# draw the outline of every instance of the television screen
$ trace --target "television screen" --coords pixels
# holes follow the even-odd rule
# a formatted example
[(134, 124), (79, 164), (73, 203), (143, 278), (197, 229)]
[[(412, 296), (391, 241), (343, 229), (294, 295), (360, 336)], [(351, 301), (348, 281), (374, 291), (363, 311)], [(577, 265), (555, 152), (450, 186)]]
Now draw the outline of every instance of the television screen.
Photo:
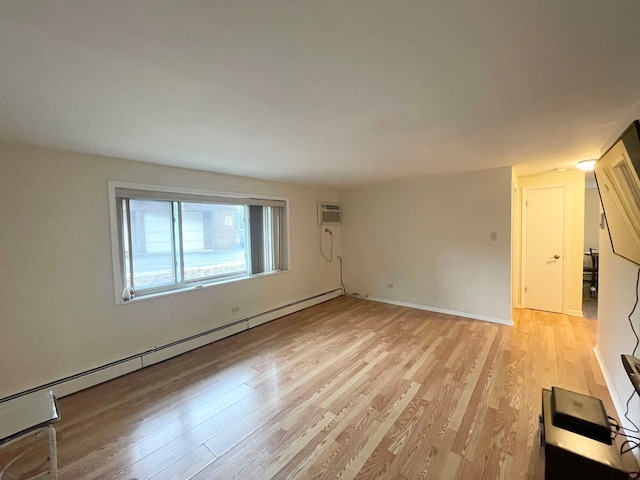
[(595, 163), (594, 171), (612, 246), (614, 253), (640, 265), (640, 181), (639, 177), (640, 167), (640, 123), (637, 119), (625, 131), (612, 147)]

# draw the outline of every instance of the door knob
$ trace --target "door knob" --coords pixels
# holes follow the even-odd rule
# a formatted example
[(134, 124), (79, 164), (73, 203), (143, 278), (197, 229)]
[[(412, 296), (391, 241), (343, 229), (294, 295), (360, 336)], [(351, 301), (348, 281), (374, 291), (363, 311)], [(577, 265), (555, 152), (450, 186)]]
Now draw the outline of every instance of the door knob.
[(549, 257), (549, 259), (556, 259), (556, 260), (560, 258), (560, 256), (556, 254), (557, 255), (552, 256), (554, 257)]

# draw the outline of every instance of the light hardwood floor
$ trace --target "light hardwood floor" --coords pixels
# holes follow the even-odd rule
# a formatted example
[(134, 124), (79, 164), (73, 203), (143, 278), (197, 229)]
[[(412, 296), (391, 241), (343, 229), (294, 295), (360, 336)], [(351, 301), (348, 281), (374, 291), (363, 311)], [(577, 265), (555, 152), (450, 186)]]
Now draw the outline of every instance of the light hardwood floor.
[(593, 352), (596, 324), (594, 320), (526, 310), (515, 311), (515, 325), (511, 327), (373, 302), (341, 297), (65, 398), (59, 401), (63, 419), (58, 425), (60, 479), (269, 479), (273, 478), (450, 479), (543, 479), (543, 456), (537, 439), (542, 387), (558, 386), (602, 398), (610, 415), (614, 410)]

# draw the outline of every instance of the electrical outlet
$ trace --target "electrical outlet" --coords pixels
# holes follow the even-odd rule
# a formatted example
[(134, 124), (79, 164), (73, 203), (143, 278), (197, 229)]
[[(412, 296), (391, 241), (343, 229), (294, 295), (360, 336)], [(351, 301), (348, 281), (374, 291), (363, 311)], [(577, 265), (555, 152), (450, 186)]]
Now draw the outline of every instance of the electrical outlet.
[(392, 289), (390, 288), (394, 288), (394, 284), (392, 283), (388, 283), (387, 286), (387, 288)]
[(497, 232), (490, 232), (490, 240), (493, 241), (497, 241)]
[(231, 313), (235, 313), (239, 312), (240, 308), (239, 306), (235, 306), (231, 308)]

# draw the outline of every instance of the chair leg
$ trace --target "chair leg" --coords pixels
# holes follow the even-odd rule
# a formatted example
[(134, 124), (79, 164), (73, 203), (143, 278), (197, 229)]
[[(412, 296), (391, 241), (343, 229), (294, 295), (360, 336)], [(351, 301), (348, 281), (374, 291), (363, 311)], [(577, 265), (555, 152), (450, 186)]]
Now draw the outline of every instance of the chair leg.
[(57, 480), (57, 451), (56, 432), (53, 426), (47, 426), (48, 433), (49, 447), (50, 463), (50, 467), (49, 478), (53, 480)]

